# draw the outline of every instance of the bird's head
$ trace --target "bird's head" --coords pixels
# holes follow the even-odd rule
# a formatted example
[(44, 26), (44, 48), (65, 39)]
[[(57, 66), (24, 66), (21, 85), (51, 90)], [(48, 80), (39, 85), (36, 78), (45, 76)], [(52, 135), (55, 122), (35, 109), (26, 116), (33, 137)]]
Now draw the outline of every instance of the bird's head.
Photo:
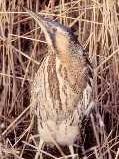
[(73, 33), (70, 28), (67, 27), (60, 24), (60, 23), (53, 21), (49, 19), (44, 18), (37, 14), (31, 11), (27, 10), (27, 13), (37, 22), (44, 34), (49, 47), (51, 47), (56, 51), (59, 53), (59, 52), (63, 52), (67, 51), (68, 53), (68, 48), (70, 47), (70, 43), (75, 41), (75, 37)]

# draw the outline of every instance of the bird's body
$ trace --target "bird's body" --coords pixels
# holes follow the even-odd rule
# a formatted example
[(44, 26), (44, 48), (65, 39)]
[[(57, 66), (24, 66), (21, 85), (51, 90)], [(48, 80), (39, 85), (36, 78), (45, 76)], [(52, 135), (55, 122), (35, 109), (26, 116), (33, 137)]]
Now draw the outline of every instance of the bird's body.
[[(32, 13), (28, 11), (31, 16), (38, 21), (39, 19), (39, 24), (43, 30), (49, 47), (49, 51), (39, 68), (35, 76), (33, 84), (31, 90), (31, 99), (32, 107), (31, 109), (37, 117), (37, 123), (38, 131), (40, 138), (44, 143), (72, 146), (76, 140), (80, 138), (80, 127), (82, 118), (85, 112), (92, 101), (92, 92), (90, 70), (90, 65), (87, 57), (83, 50), (82, 46), (81, 46), (69, 30), (63, 26), (58, 23), (51, 22), (44, 19), (40, 19)], [(48, 24), (51, 28), (53, 24), (54, 26), (52, 30), (52, 37), (50, 31), (47, 29)], [(52, 38), (55, 31), (56, 36), (54, 39)], [(42, 22), (42, 26), (40, 25)]]
[[(61, 144), (60, 140), (66, 139), (66, 136), (68, 137), (66, 144), (62, 142), (63, 145), (68, 145), (69, 142), (71, 142), (69, 138), (70, 137), (65, 134), (71, 133), (69, 131), (64, 133), (62, 137), (61, 136), (62, 126), (60, 125), (66, 125), (72, 123), (72, 113), (74, 113), (74, 109), (76, 109), (76, 105), (75, 105), (77, 98), (77, 93), (76, 93), (69, 87), (67, 82), (65, 78), (64, 80), (61, 74), (62, 74), (60, 68), (61, 67), (60, 62), (56, 63), (57, 58), (53, 56), (47, 56), (44, 60), (36, 75), (34, 82), (32, 91), (34, 100), (36, 100), (36, 102), (35, 106), (37, 107), (36, 110), (37, 116), (41, 116), (38, 119), (38, 127), (40, 134), (45, 142), (50, 143), (52, 143), (54, 139), (56, 142)], [(77, 124), (74, 123), (73, 126), (76, 132), (76, 136), (73, 137), (73, 133), (72, 135), (73, 139), (74, 137), (75, 139), (78, 134)]]

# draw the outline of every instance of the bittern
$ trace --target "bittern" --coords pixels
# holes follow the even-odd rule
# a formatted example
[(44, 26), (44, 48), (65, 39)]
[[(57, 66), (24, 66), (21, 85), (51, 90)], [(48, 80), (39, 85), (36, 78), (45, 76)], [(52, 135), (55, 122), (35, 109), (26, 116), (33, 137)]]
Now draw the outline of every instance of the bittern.
[[(92, 95), (92, 79), (91, 68), (88, 56), (81, 45), (76, 38), (74, 34), (71, 29), (54, 21), (44, 18), (37, 14), (27, 10), (28, 14), (36, 21), (41, 28), (45, 36), (48, 47), (48, 52), (45, 57), (40, 66), (36, 74), (35, 73), (34, 81), (31, 87), (31, 105), (32, 105), (31, 109), (37, 117), (37, 127), (40, 138), (39, 145), (39, 151), (43, 148), (43, 144), (55, 144), (59, 149), (59, 145), (64, 145), (68, 146), (71, 153), (73, 153), (73, 145), (76, 140), (80, 139), (80, 127), (83, 116), (87, 113), (93, 102)], [(39, 158), (39, 152), (37, 152), (35, 158)]]

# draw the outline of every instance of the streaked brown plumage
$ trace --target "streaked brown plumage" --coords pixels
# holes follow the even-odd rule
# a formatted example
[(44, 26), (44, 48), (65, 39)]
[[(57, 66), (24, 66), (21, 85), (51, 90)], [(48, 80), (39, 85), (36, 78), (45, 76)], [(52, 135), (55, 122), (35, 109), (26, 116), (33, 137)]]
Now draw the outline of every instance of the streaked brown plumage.
[[(80, 134), (80, 125), (82, 118), (87, 112), (88, 108), (92, 105), (93, 101), (92, 100), (92, 86), (91, 88), (92, 79), (90, 67), (90, 63), (88, 60), (87, 56), (82, 47), (76, 39), (70, 29), (56, 22), (54, 22), (39, 16), (32, 12), (27, 10), (28, 14), (35, 19), (41, 28), (44, 34), (49, 47), (48, 53), (44, 59), (35, 76), (33, 84), (31, 90), (31, 101), (32, 107), (31, 109), (37, 117), (37, 124), (38, 130), (40, 137), (40, 141), (39, 148), (42, 148), (42, 144), (44, 143), (60, 145), (65, 145), (69, 146), (70, 150), (73, 151), (72, 147), (75, 141), (79, 138)], [(37, 153), (36, 158), (40, 155)]]

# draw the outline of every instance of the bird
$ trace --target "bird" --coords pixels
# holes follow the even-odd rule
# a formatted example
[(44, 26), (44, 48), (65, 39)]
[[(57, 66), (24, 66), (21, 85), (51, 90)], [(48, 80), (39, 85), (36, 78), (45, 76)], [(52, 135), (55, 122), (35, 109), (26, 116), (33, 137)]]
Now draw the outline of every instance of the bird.
[(84, 116), (89, 113), (92, 106), (94, 102), (92, 94), (93, 94), (93, 78), (92, 67), (87, 53), (83, 47), (79, 42), (71, 28), (60, 23), (45, 17), (38, 15), (40, 14), (35, 13), (30, 10), (26, 9), (27, 14), (34, 19), (40, 27), (43, 33), (47, 43), (48, 47), (48, 51), (44, 58), (35, 75), (31, 87), (31, 112), (36, 116), (37, 120), (37, 128), (40, 139), (38, 149), (38, 151), (35, 156), (35, 159), (42, 158), (41, 151), (45, 144), (54, 145), (56, 146), (65, 158), (64, 154), (61, 150), (60, 146), (68, 146), (71, 154), (74, 154), (73, 146), (76, 140), (80, 140), (81, 128), (81, 122)]

